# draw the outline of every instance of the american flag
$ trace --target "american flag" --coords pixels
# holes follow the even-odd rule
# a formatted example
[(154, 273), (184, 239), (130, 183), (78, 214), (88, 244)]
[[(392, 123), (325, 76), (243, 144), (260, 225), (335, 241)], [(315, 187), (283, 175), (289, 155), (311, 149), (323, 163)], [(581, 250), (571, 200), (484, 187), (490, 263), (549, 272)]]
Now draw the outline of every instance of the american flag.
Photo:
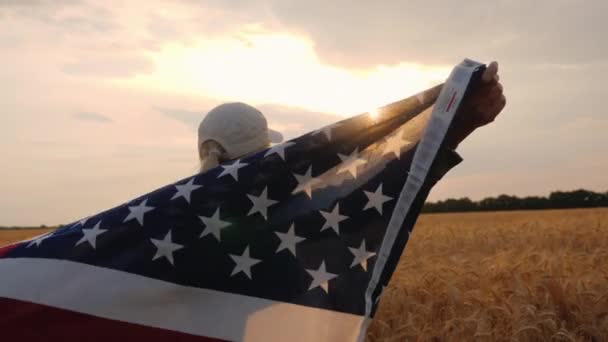
[(466, 91), (485, 66), (466, 60), (455, 68), (445, 84), (379, 109), (375, 115), (364, 113), (161, 188), (114, 208), (64, 226), (36, 238), (0, 248), (0, 330), (3, 337), (48, 341), (168, 340), (191, 341), (361, 341), (400, 256), (430, 188), (441, 175), (441, 163), (446, 164), (442, 142)]

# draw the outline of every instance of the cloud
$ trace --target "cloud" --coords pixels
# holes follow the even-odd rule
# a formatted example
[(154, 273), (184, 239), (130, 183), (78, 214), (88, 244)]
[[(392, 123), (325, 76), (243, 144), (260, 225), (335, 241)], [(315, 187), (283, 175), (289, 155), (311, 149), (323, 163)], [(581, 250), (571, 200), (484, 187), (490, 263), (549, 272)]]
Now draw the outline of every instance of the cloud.
[(275, 104), (263, 104), (256, 107), (264, 114), (267, 119), (269, 126), (281, 132), (286, 139), (291, 139), (319, 128), (343, 119), (342, 117), (332, 114), (306, 110), (302, 108)]
[[(124, 26), (124, 18), (120, 17), (118, 12), (102, 3), (62, 0), (64, 1), (34, 1), (2, 3), (0, 8), (6, 28), (0, 36), (0, 45), (7, 50), (3, 51), (4, 63), (19, 65), (36, 62), (29, 66), (20, 66), (25, 70), (37, 69), (37, 73), (43, 70), (47, 73), (46, 77), (59, 71), (72, 76), (127, 77), (152, 71), (154, 65), (145, 55), (144, 38), (137, 37)], [(20, 49), (10, 49), (15, 45)]]
[[(18, 48), (22, 44), (23, 40), (21, 39), (16, 35), (8, 34), (4, 33), (0, 33), (0, 48), (7, 49), (13, 49)], [(0, 18), (1, 20), (1, 15)]]
[(4, 7), (8, 8), (13, 7), (54, 7), (69, 4), (78, 4), (83, 2), (80, 0), (4, 0), (0, 2), (0, 8)]
[(102, 32), (100, 33), (108, 32), (115, 29), (115, 25), (109, 16), (103, 15), (108, 12), (98, 9), (93, 12), (93, 17), (91, 18), (83, 16), (68, 16), (54, 20), (53, 24), (68, 30), (84, 32)]
[(176, 120), (190, 127), (197, 127), (206, 112), (207, 111), (194, 111), (181, 109), (156, 107), (156, 110), (168, 117), (172, 119)]
[[(166, 183), (196, 171), (196, 127), (207, 111), (223, 100), (252, 102), (267, 116), (269, 124), (290, 139), (342, 118), (321, 112), (332, 110), (323, 100), (338, 102), (359, 110), (360, 93), (379, 97), (394, 90), (411, 93), (398, 82), (393, 86), (351, 87), (355, 82), (334, 83), (305, 68), (293, 73), (302, 53), (288, 54), (290, 46), (276, 46), (278, 60), (295, 61), (282, 70), (276, 62), (255, 64), (248, 55), (240, 53), (260, 46), (249, 36), (273, 34), (301, 39), (314, 49), (309, 58), (324, 70), (334, 69), (372, 85), (374, 70), (381, 64), (391, 78), (410, 81), (411, 75), (397, 73), (394, 65), (417, 62), (447, 70), (465, 56), (484, 61), (494, 57), (501, 62), (501, 75), (509, 105), (494, 124), (477, 131), (458, 148), (465, 161), (440, 183), (434, 199), (457, 196), (481, 197), (506, 192), (518, 194), (542, 194), (558, 188), (587, 187), (605, 191), (608, 166), (600, 153), (608, 149), (608, 124), (603, 113), (608, 63), (603, 16), (608, 10), (608, 2), (597, 0), (579, 2), (568, 0), (497, 0), (490, 5), (480, 0), (453, 3), (429, 0), (366, 2), (334, 1), (287, 2), (276, 0), (224, 1), (217, 0), (165, 2), (161, 8), (149, 1), (0, 0), (0, 53), (0, 100), (7, 115), (0, 115), (0, 150), (6, 158), (4, 193), (40, 193), (40, 198), (14, 196), (0, 204), (5, 222), (18, 224), (28, 220), (55, 221), (97, 210)], [(181, 50), (194, 50), (206, 57), (218, 50), (235, 59), (235, 65), (262, 77), (244, 77), (238, 92), (233, 82), (225, 82), (225, 92), (212, 76), (216, 69), (223, 79), (233, 80), (221, 74), (236, 70), (213, 68), (196, 55), (186, 64), (178, 57)], [(158, 90), (154, 82), (129, 84), (123, 78), (164, 70), (161, 62), (182, 67), (187, 78), (157, 77)], [(82, 120), (110, 124), (113, 118), (98, 113), (86, 112), (70, 114), (74, 108), (92, 108), (121, 120), (112, 130), (81, 130)], [(232, 50), (220, 44), (205, 52), (200, 42), (220, 42), (237, 39), (247, 48)], [(63, 212), (48, 209), (48, 198), (62, 192)], [(259, 91), (258, 80), (281, 85), (267, 94)], [(18, 208), (33, 207), (37, 215), (23, 216)], [(91, 168), (72, 173), (74, 162)], [(82, 192), (75, 182), (91, 185), (90, 191)], [(312, 104), (317, 111), (298, 107)], [(302, 101), (298, 94), (313, 94)], [(193, 92), (181, 92), (192, 85)], [(29, 101), (34, 93), (37, 101)]]
[(409, 1), (393, 0), (377, 2), (353, 2), (349, 0), (340, 0), (329, 3), (319, 0), (300, 2), (288, 2), (280, 0), (258, 0), (245, 5), (241, 2), (227, 4), (223, 1), (211, 1), (206, 3), (246, 16), (247, 22), (266, 24), (276, 26), (278, 22), (283, 29), (304, 34), (314, 40), (316, 50), (321, 59), (328, 63), (355, 68), (366, 68), (380, 64), (395, 64), (403, 61), (428, 64), (453, 64), (465, 57), (484, 59), (495, 58), (512, 62), (572, 63), (601, 61), (608, 59), (608, 45), (602, 44), (608, 25), (604, 19), (604, 13), (608, 12), (608, 3), (602, 0), (587, 1), (583, 3), (565, 0), (519, 1), (501, 0), (493, 2), (491, 6), (481, 0), (457, 2), (418, 0)]
[(129, 77), (144, 73), (151, 73), (154, 69), (154, 64), (148, 59), (144, 57), (132, 56), (121, 57), (109, 56), (109, 59), (99, 58), (95, 59), (91, 59), (70, 63), (63, 65), (62, 70), (67, 74), (76, 76), (97, 77)]
[(66, 35), (96, 33), (106, 33), (118, 28), (111, 11), (101, 7), (77, 0), (59, 0), (55, 1), (47, 0), (41, 0), (13, 1), (9, 0), (0, 2), (0, 10), (9, 17), (15, 19), (25, 19), (37, 22), (46, 26), (54, 31), (54, 34)]
[(101, 123), (110, 123), (114, 121), (109, 117), (98, 113), (92, 112), (79, 112), (73, 114), (72, 117), (77, 120), (94, 122)]
[[(267, 120), (270, 127), (281, 132), (286, 139), (290, 139), (340, 120), (343, 118), (336, 115), (311, 111), (296, 107), (273, 104), (263, 104), (256, 107), (263, 113)], [(192, 128), (196, 128), (209, 110), (214, 107), (206, 105), (204, 110), (194, 110), (170, 108), (156, 107), (156, 110), (163, 114), (167, 117), (182, 123)]]
[(465, 3), (419, 0), (408, 1), (390, 0), (379, 2), (352, 3), (346, 0), (339, 0), (329, 3), (319, 0), (303, 2), (288, 2), (280, 0), (260, 0), (229, 2), (214, 0), (204, 1), (181, 1), (168, 3), (162, 12), (150, 4), (133, 2), (116, 11), (116, 6), (97, 4), (93, 5), (77, 1), (27, 1), (23, 3), (13, 0), (0, 5), (14, 15), (37, 20), (55, 29), (59, 35), (76, 36), (97, 33), (113, 33), (106, 38), (119, 44), (135, 43), (139, 49), (157, 48), (168, 42), (189, 44), (202, 37), (237, 35), (244, 30), (265, 30), (280, 31), (304, 35), (314, 41), (315, 51), (323, 62), (344, 67), (364, 69), (382, 64), (391, 65), (403, 62), (442, 65), (453, 65), (465, 57), (483, 60), (496, 58), (511, 63), (550, 63), (554, 64), (593, 63), (608, 60), (608, 45), (602, 43), (608, 26), (602, 15), (608, 11), (608, 3), (602, 0), (587, 1), (583, 4), (567, 0), (543, 0), (532, 2), (499, 0), (489, 6), (483, 0), (472, 0)]

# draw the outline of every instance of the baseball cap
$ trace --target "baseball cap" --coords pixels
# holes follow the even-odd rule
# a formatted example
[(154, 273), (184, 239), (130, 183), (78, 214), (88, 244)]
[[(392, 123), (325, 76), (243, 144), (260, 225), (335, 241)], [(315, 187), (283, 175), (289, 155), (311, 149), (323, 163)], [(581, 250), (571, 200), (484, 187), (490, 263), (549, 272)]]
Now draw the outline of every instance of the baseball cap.
[(269, 147), (271, 143), (282, 143), (283, 137), (280, 132), (268, 128), (267, 120), (261, 112), (252, 106), (239, 102), (232, 103), (224, 103), (212, 109), (200, 123), (198, 131), (198, 144), (199, 150), (204, 142), (210, 140), (214, 140), (221, 144), (226, 151), (228, 159), (233, 159)]

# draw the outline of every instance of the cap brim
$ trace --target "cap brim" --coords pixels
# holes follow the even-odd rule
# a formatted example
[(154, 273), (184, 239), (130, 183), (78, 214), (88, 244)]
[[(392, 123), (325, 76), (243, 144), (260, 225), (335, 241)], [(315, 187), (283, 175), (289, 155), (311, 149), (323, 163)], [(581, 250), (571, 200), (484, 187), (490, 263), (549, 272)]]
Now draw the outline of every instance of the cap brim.
[(268, 135), (270, 142), (275, 144), (277, 143), (281, 143), (283, 140), (283, 135), (279, 132), (275, 130), (269, 128), (268, 131)]

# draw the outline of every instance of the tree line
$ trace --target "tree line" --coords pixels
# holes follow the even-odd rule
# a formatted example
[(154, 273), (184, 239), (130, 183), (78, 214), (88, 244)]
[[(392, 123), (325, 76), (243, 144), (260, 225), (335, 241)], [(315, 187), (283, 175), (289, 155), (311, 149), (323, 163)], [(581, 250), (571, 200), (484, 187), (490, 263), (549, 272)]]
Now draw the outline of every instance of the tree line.
[[(503, 195), (485, 198), (479, 201), (473, 201), (467, 197), (456, 199), (448, 199), (436, 202), (426, 202), (422, 210), (423, 213), (459, 212), (484, 211), (524, 210), (545, 209), (587, 208), (600, 207), (608, 207), (608, 191), (602, 193), (581, 189), (573, 191), (556, 191), (545, 197), (534, 196), (522, 197)], [(33, 228), (47, 228), (47, 226), (43, 225), (35, 227), (4, 227), (0, 226), (0, 229)]]
[(490, 197), (477, 201), (473, 201), (467, 197), (455, 199), (450, 199), (434, 202), (426, 202), (421, 212), (432, 213), (451, 212), (490, 211), (513, 210), (550, 209), (581, 208), (608, 207), (608, 192), (595, 192), (582, 189), (572, 191), (556, 191), (545, 197), (534, 196), (522, 197), (507, 195), (502, 195), (495, 197)]

